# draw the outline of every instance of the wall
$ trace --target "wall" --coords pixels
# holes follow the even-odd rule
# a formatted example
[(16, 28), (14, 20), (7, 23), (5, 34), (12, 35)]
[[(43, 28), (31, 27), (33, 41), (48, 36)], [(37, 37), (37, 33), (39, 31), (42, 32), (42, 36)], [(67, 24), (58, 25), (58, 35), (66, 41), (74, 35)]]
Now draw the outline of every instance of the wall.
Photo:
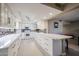
[(46, 21), (38, 21), (37, 24), (37, 28), (43, 30), (47, 29), (46, 30), (47, 34), (48, 32), (48, 21), (44, 20)]
[[(72, 23), (64, 24), (64, 21), (60, 22), (59, 20), (49, 20), (48, 23), (48, 31), (49, 33), (53, 33), (66, 34), (71, 34), (69, 35), (73, 34), (77, 36), (79, 35), (79, 21), (74, 22)], [(54, 26), (54, 22), (58, 22), (59, 24), (59, 28), (55, 29)]]
[[(66, 11), (71, 10), (67, 13), (69, 13), (69, 15), (65, 15), (64, 19), (65, 17), (65, 21), (66, 21), (70, 24), (66, 24), (62, 26), (65, 27), (63, 29), (63, 33), (68, 34), (73, 34), (77, 36), (79, 32), (79, 28), (78, 24), (79, 26), (78, 15), (79, 15), (78, 12), (79, 12), (78, 9), (79, 3), (73, 3), (69, 4), (66, 6), (64, 11)], [(72, 21), (70, 23), (67, 21)], [(65, 14), (65, 13), (64, 12), (64, 14)]]
[(67, 25), (64, 25), (64, 33), (73, 34), (77, 36), (79, 35), (79, 21), (75, 22), (74, 22)]

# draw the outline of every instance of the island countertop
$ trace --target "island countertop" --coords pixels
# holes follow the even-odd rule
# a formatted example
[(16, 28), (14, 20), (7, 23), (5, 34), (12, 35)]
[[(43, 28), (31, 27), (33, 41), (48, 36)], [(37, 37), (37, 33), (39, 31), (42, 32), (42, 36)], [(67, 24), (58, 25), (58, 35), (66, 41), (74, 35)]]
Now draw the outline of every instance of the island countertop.
[(33, 34), (32, 32), (33, 36), (38, 37), (39, 36), (52, 39), (59, 40), (64, 39), (68, 39), (73, 37), (71, 36), (63, 35), (59, 34), (55, 34), (43, 33), (37, 33), (33, 32)]

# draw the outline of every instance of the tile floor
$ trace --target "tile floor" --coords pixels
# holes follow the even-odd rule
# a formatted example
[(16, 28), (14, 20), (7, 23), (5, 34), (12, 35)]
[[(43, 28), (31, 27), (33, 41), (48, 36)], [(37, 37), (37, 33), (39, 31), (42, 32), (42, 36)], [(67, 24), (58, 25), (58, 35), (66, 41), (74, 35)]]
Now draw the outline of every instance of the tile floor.
[(21, 56), (43, 56), (43, 54), (38, 48), (34, 41), (35, 40), (22, 40), (21, 42), (21, 46), (20, 46), (18, 55)]

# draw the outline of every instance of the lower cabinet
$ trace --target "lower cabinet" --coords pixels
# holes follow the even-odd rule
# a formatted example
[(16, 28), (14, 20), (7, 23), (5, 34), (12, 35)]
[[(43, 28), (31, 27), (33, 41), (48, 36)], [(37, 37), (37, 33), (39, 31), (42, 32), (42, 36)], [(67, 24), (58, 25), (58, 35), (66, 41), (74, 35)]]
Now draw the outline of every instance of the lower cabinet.
[(43, 35), (38, 35), (35, 39), (36, 41), (42, 49), (44, 51), (48, 54), (46, 55), (55, 56), (61, 55), (62, 51), (62, 44), (61, 40), (52, 39), (49, 37), (47, 37)]
[(0, 49), (0, 56), (7, 56), (8, 54), (8, 48), (2, 48), (4, 49)]
[(11, 56), (17, 56), (18, 54), (18, 50), (20, 46), (20, 39), (17, 39), (17, 41), (16, 39), (8, 49), (8, 55)]
[(35, 39), (38, 44), (42, 49), (43, 51), (44, 49), (43, 53), (44, 51), (48, 54), (45, 55), (52, 55), (52, 40), (48, 38), (43, 36), (42, 34), (42, 36), (38, 35)]

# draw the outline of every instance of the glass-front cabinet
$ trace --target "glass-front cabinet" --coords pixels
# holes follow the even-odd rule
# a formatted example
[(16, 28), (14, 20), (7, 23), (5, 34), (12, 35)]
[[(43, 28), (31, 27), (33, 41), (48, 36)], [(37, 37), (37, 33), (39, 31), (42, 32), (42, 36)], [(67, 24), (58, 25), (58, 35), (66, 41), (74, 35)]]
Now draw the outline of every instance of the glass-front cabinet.
[(15, 28), (15, 22), (16, 22), (15, 18), (16, 18), (13, 13), (10, 7), (6, 4), (0, 3), (0, 27), (8, 27)]

